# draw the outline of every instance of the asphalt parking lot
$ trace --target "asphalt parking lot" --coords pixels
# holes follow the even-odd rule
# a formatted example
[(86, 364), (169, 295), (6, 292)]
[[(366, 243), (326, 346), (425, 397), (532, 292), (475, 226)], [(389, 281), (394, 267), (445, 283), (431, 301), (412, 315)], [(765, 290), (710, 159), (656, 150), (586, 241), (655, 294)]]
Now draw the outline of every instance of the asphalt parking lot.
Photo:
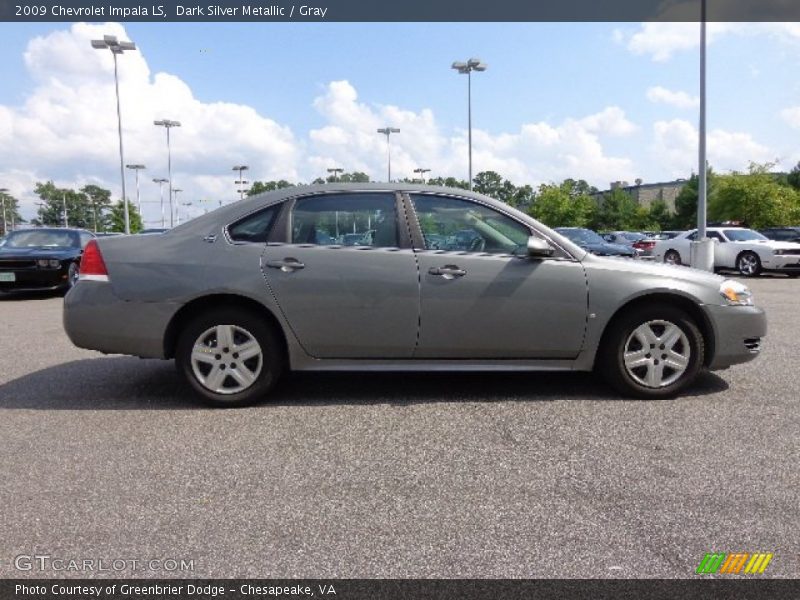
[(223, 411), (200, 408), (177, 378), (172, 363), (102, 355), (72, 347), (61, 327), (61, 297), (0, 298), (0, 446), (2, 454), (0, 577), (95, 576), (98, 572), (17, 571), (14, 557), (35, 554), (67, 559), (192, 559), (194, 571), (126, 570), (110, 574), (140, 577), (586, 577), (691, 577), (706, 551), (775, 553), (764, 577), (800, 577), (800, 479), (797, 466), (800, 427), (798, 281), (775, 277), (747, 281), (768, 314), (770, 331), (758, 361), (704, 377), (686, 396), (670, 401), (622, 401), (590, 374), (295, 375), (284, 380), (272, 401), (253, 408)]

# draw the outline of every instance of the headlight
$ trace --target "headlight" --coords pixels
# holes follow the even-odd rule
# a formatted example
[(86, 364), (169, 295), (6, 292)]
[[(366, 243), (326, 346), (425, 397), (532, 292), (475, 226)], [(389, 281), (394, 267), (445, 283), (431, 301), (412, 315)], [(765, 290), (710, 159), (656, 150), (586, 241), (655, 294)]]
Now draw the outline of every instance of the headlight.
[(733, 305), (741, 305), (748, 306), (753, 305), (753, 298), (751, 293), (747, 286), (736, 281), (732, 280), (725, 280), (720, 285), (719, 291), (728, 304)]
[(51, 259), (47, 262), (49, 262), (49, 267), (52, 268), (59, 268), (61, 264), (59, 260), (57, 259)]
[(47, 268), (48, 266), (48, 259), (37, 259), (36, 263), (38, 267), (43, 268)]

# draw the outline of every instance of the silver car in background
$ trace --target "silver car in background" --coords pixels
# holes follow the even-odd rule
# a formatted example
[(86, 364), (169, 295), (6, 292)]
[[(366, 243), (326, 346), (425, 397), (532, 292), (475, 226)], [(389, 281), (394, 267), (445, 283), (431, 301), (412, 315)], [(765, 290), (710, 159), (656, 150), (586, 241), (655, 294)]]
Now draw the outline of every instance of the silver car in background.
[[(765, 316), (743, 284), (697, 270), (593, 256), (529, 216), (493, 199), (464, 190), (402, 184), (328, 184), (271, 191), (221, 208), (160, 235), (105, 238), (91, 243), (84, 254), (79, 282), (65, 298), (64, 325), (71, 340), (79, 347), (151, 358), (175, 359), (177, 369), (202, 399), (216, 406), (240, 406), (265, 398), (285, 370), (385, 371), (466, 370), (509, 371), (598, 371), (624, 395), (646, 398), (672, 397), (692, 382), (701, 368), (720, 369), (755, 358), (766, 330)], [(344, 245), (345, 234), (364, 234), (356, 245)]]

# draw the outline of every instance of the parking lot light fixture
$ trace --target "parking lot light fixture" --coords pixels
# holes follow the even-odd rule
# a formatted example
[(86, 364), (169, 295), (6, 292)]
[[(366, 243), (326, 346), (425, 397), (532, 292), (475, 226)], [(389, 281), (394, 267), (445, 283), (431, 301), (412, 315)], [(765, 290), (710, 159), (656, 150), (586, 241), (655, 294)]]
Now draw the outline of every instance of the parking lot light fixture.
[(173, 227), (173, 217), (174, 213), (173, 204), (173, 195), (171, 167), (171, 154), (170, 129), (174, 127), (180, 127), (181, 123), (178, 121), (166, 119), (153, 121), (155, 126), (163, 126), (166, 130), (166, 134), (168, 154), (168, 170), (169, 190), (170, 212), (170, 227)]
[(466, 62), (453, 62), (451, 68), (455, 70), (460, 74), (466, 74), (468, 77), (468, 158), (469, 165), (468, 169), (469, 179), (469, 188), (471, 191), (473, 187), (472, 174), (472, 129), (471, 106), (471, 74), (473, 71), (482, 72), (488, 68), (488, 65), (477, 58), (471, 58)]
[(242, 178), (243, 171), (250, 169), (248, 165), (237, 165), (232, 168), (233, 171), (238, 171), (239, 175), (238, 179), (235, 183), (239, 186), (238, 192), (240, 195), (240, 200), (243, 200), (244, 194), (247, 190), (244, 186), (249, 183)]
[(432, 170), (428, 168), (423, 168), (419, 167), (421, 168), (416, 168), (414, 169), (414, 173), (418, 173), (420, 177), (421, 183), (424, 184), (425, 182), (425, 173), (429, 172)]
[(163, 193), (163, 184), (168, 182), (168, 179), (164, 178), (154, 178), (152, 181), (159, 184), (160, 201), (161, 215), (161, 227), (165, 229), (165, 211)]
[(102, 40), (91, 40), (91, 47), (98, 50), (109, 50), (113, 55), (117, 113), (118, 119), (119, 153), (120, 155), (120, 170), (125, 222), (125, 233), (130, 234), (130, 224), (128, 202), (125, 183), (124, 160), (122, 126), (119, 87), (117, 56), (122, 54), (126, 51), (131, 51), (136, 50), (136, 46), (133, 42), (127, 41), (119, 41), (116, 36), (109, 35), (105, 35)]
[(334, 167), (336, 168), (328, 168), (326, 172), (334, 174), (333, 175), (333, 182), (337, 182), (338, 180), (338, 174), (343, 172), (345, 170), (342, 168)]
[(388, 127), (376, 129), (378, 133), (386, 135), (387, 143), (388, 168), (387, 177), (387, 182), (391, 182), (391, 154), (390, 135), (393, 133), (399, 133), (401, 129), (393, 127), (386, 126)]
[(144, 164), (127, 164), (126, 168), (134, 170), (135, 172), (136, 190), (137, 206), (140, 216), (142, 213), (141, 198), (140, 194), (139, 179), (139, 171), (146, 168)]

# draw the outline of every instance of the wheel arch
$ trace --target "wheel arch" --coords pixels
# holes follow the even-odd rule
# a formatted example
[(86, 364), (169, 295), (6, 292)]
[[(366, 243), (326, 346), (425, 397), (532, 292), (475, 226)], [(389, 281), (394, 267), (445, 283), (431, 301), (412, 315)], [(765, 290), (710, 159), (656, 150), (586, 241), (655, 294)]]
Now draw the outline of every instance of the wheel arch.
[(165, 358), (174, 358), (179, 335), (184, 326), (197, 315), (216, 308), (227, 308), (236, 307), (253, 312), (264, 317), (279, 337), (281, 342), (283, 355), (288, 360), (289, 355), (286, 335), (280, 323), (272, 311), (261, 303), (249, 297), (227, 293), (217, 293), (199, 297), (192, 300), (179, 309), (172, 318), (166, 328), (163, 341)]
[(660, 292), (654, 292), (634, 297), (618, 308), (605, 325), (594, 357), (593, 368), (597, 365), (598, 357), (605, 347), (608, 337), (616, 324), (625, 312), (641, 307), (660, 303), (676, 307), (685, 311), (695, 322), (703, 337), (705, 351), (703, 366), (707, 367), (711, 364), (715, 351), (715, 338), (713, 326), (708, 316), (699, 304), (686, 296), (679, 294)]

